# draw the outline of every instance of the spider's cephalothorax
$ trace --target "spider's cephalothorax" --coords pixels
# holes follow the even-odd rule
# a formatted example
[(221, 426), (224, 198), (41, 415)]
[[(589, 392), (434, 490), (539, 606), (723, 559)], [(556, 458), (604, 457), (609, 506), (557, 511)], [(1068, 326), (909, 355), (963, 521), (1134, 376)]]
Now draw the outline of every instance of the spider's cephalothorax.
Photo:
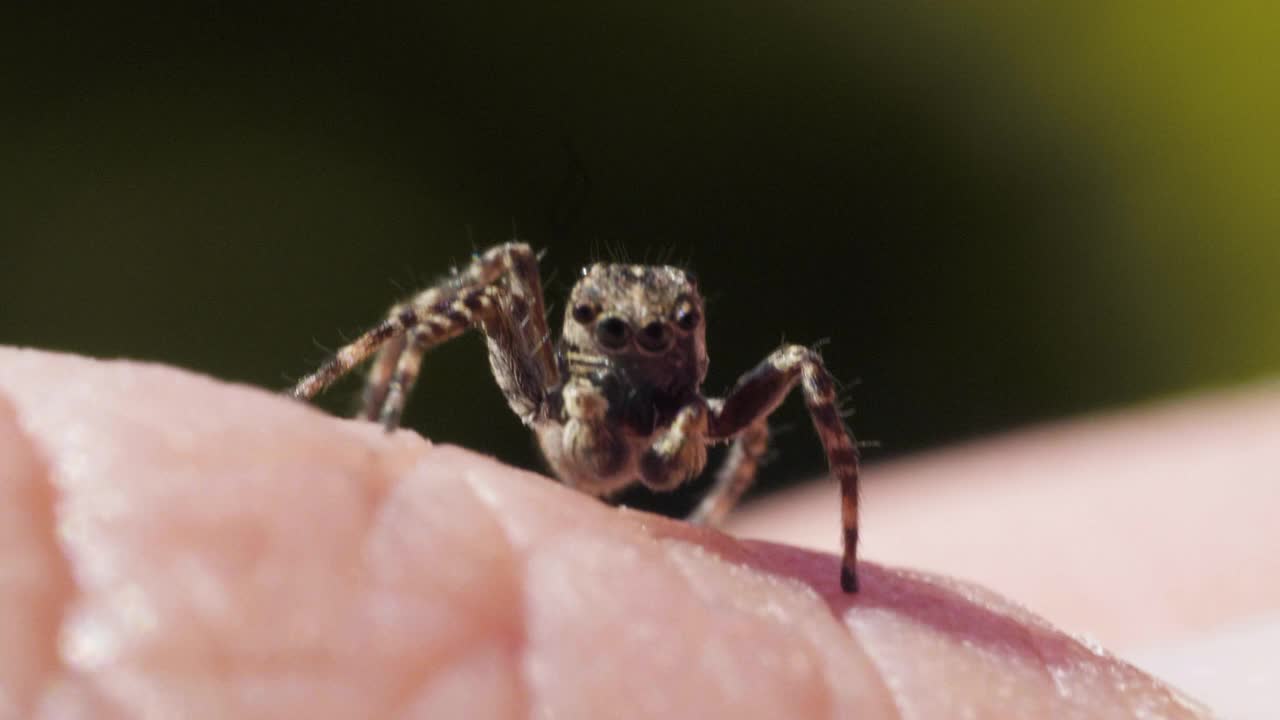
[(486, 336), (493, 374), (514, 412), (535, 432), (548, 462), (563, 482), (597, 496), (609, 495), (637, 481), (656, 490), (673, 489), (703, 471), (708, 444), (733, 442), (713, 487), (688, 519), (699, 523), (718, 524), (750, 485), (768, 442), (767, 418), (798, 383), (841, 490), (844, 552), (840, 581), (844, 591), (856, 591), (858, 453), (836, 407), (835, 384), (815, 351), (799, 345), (784, 345), (744, 375), (723, 398), (706, 398), (700, 391), (707, 369), (703, 302), (691, 274), (674, 267), (598, 263), (587, 268), (571, 293), (558, 343), (549, 338), (536, 255), (523, 243), (507, 243), (476, 256), (470, 266), (392, 309), (387, 319), (339, 351), (317, 371), (298, 382), (291, 394), (308, 399), (377, 352), (359, 416), (380, 421), (389, 429), (395, 427), (426, 350), (475, 326)]
[[(558, 353), (563, 385), (560, 394), (562, 408), (552, 408), (552, 422), (535, 423), (543, 451), (558, 475), (569, 484), (597, 494), (608, 494), (638, 480), (656, 490), (668, 490), (701, 472), (705, 463), (705, 445), (692, 442), (675, 462), (660, 463), (645, 455), (657, 430), (671, 426), (683, 408), (702, 406), (699, 390), (707, 368), (702, 302), (690, 277), (678, 268), (598, 263), (586, 269), (569, 297)], [(603, 422), (586, 422), (589, 412), (603, 412)]]

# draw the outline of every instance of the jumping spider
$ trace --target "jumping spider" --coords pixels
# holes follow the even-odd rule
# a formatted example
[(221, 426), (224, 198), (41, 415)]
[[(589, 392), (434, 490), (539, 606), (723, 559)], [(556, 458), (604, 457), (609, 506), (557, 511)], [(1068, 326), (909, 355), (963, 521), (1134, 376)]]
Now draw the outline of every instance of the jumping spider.
[(711, 489), (688, 519), (694, 523), (718, 524), (752, 482), (768, 441), (767, 418), (798, 382), (833, 473), (841, 484), (844, 552), (840, 580), (844, 592), (858, 590), (855, 561), (858, 530), (858, 451), (835, 406), (835, 383), (814, 350), (798, 345), (785, 345), (740, 378), (725, 398), (707, 398), (699, 391), (707, 370), (703, 302), (692, 274), (674, 267), (598, 263), (585, 268), (570, 295), (560, 342), (550, 342), (536, 255), (525, 243), (507, 243), (476, 256), (469, 266), (391, 310), (388, 318), (346, 346), (291, 390), (292, 396), (310, 399), (377, 351), (359, 416), (395, 429), (425, 351), (474, 327), (486, 336), (491, 370), (510, 407), (536, 435), (545, 457), (562, 482), (595, 496), (607, 496), (637, 482), (657, 491), (670, 490), (702, 473), (710, 444), (732, 441), (730, 452)]

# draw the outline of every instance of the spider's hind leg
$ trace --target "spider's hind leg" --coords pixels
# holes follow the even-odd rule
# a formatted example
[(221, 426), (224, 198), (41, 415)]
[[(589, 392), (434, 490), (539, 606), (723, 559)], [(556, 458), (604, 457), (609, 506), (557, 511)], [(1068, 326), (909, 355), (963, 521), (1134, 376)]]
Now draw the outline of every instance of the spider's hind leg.
[(734, 440), (725, 459), (716, 474), (714, 484), (698, 505), (686, 518), (688, 522), (698, 525), (719, 526), (754, 482), (760, 462), (768, 447), (769, 434), (767, 423), (762, 419), (741, 432)]

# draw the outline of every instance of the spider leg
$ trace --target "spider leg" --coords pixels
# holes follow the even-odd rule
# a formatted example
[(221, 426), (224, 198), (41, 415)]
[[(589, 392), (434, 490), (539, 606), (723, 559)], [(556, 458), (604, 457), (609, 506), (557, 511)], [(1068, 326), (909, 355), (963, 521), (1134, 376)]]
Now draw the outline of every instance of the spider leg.
[[(313, 373), (300, 380), (290, 392), (294, 397), (311, 398), (340, 378), (390, 341), (396, 340), (375, 367), (366, 396), (371, 401), (383, 396), (383, 403), (367, 402), (361, 416), (384, 415), (398, 374), (404, 381), (416, 374), (416, 362), (412, 355), (401, 364), (402, 355), (409, 353), (420, 355), (436, 345), (459, 335), (474, 325), (490, 328), (545, 326), (540, 295), (534, 301), (514, 302), (511, 287), (525, 289), (530, 282), (525, 277), (532, 262), (533, 288), (541, 292), (536, 280), (536, 257), (528, 246), (520, 243), (509, 243), (495, 247), (476, 257), (468, 267), (436, 286), (423, 291), (406, 303), (396, 306), (385, 320), (340, 350)], [(555, 366), (550, 346), (533, 347), (528, 343), (531, 348), (529, 357), (518, 354), (522, 346), (516, 345), (512, 364), (521, 367), (550, 368), (549, 374), (554, 378)], [(536, 309), (537, 319), (526, 323), (500, 317), (521, 305), (530, 319), (534, 314), (529, 309)], [(405, 343), (401, 352), (395, 352), (395, 345)], [(406, 333), (413, 333), (412, 342), (404, 340)], [(401, 381), (402, 392), (408, 389)], [(398, 372), (403, 367), (407, 374)]]
[(480, 324), (487, 341), (490, 365), (496, 380), (510, 407), (527, 424), (532, 424), (544, 407), (548, 390), (560, 384), (560, 375), (548, 326), (536, 254), (526, 244), (512, 243), (502, 247), (502, 260), (505, 270), (502, 281), (488, 288), (486, 292), (498, 311), (482, 318)]
[(398, 426), (408, 394), (416, 381), (422, 360), (429, 346), (428, 339), (418, 329), (409, 332), (408, 344), (401, 352), (393, 370), (388, 379), (380, 408), (365, 408), (362, 416), (373, 415), (376, 411), (376, 418), (389, 433)]
[(300, 380), (291, 391), (291, 395), (298, 398), (311, 398), (349, 372), (389, 341), (417, 328), (421, 328), (421, 342), (430, 347), (457, 336), (467, 329), (477, 314), (492, 312), (492, 305), (484, 297), (483, 288), (461, 289), (447, 287), (429, 289), (409, 303), (399, 307), (394, 314), (340, 350), (313, 373)]
[[(370, 421), (378, 420), (382, 407), (385, 402), (392, 378), (401, 355), (407, 346), (407, 335), (403, 334), (391, 339), (379, 349), (366, 381), (360, 404), (360, 408), (355, 417)], [(392, 315), (398, 311), (393, 310)]]
[(288, 393), (295, 398), (310, 399), (348, 373), (390, 340), (403, 334), (411, 322), (416, 324), (416, 318), (408, 318), (408, 323), (402, 317), (390, 317), (340, 349), (314, 372), (301, 379)]
[(858, 489), (859, 457), (852, 435), (844, 424), (835, 405), (835, 383), (816, 352), (803, 346), (791, 345), (782, 347), (741, 378), (710, 419), (708, 434), (711, 441), (734, 437), (772, 413), (796, 384), (800, 385), (813, 423), (825, 450), (830, 471), (840, 481), (842, 501), (843, 553), (841, 572), (841, 587), (847, 592), (857, 592), (856, 553), (858, 537)]
[(685, 406), (679, 411), (671, 425), (659, 436), (639, 458), (641, 481), (648, 488), (660, 491), (671, 490), (699, 474), (706, 464), (706, 434), (708, 418), (708, 409), (704, 401), (699, 400)]
[(692, 524), (712, 526), (719, 526), (754, 481), (761, 457), (767, 452), (769, 433), (767, 423), (762, 419), (749, 426), (736, 436), (726, 458), (717, 472), (714, 484), (696, 508), (685, 519)]

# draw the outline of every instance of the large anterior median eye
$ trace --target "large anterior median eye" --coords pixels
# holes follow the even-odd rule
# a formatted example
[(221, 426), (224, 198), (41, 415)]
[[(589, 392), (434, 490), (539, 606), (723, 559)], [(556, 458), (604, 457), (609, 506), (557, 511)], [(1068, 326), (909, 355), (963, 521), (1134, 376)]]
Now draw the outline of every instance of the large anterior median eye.
[(597, 310), (595, 306), (587, 304), (579, 304), (573, 308), (572, 313), (574, 320), (582, 324), (587, 324), (594, 320), (597, 314)]
[(596, 325), (595, 336), (600, 345), (607, 349), (614, 350), (620, 349), (628, 344), (630, 337), (630, 327), (623, 319), (611, 316), (603, 319)]
[(647, 324), (641, 329), (637, 337), (638, 344), (644, 349), (651, 352), (660, 352), (670, 348), (673, 339), (673, 335), (668, 325), (664, 322), (655, 321)]

